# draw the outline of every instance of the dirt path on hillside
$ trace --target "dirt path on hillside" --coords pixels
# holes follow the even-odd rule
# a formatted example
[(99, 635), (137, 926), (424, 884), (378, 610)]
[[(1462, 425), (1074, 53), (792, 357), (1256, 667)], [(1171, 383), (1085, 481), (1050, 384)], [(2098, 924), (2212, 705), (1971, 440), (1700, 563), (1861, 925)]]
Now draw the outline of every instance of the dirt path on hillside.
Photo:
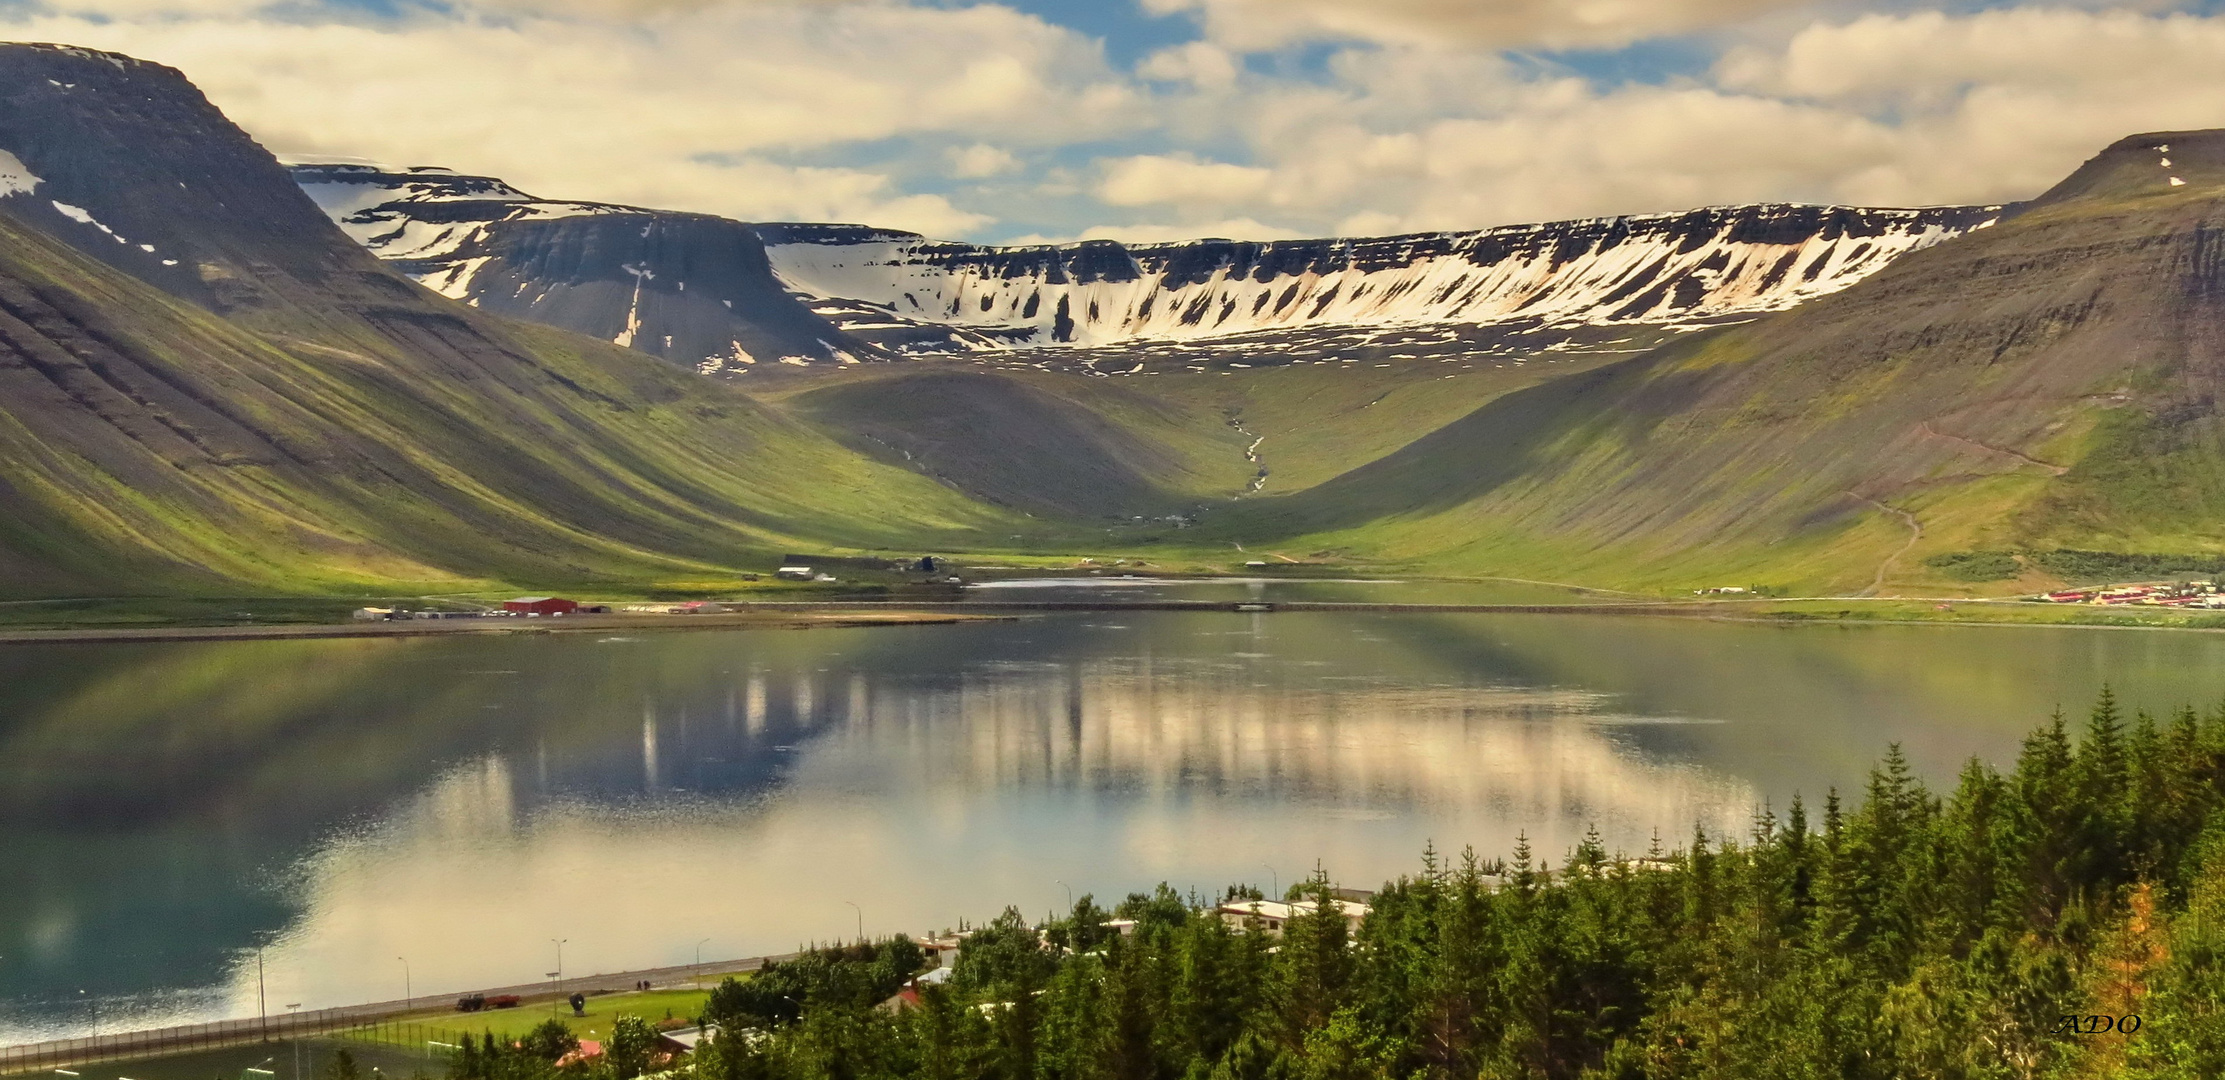
[(1887, 576), (1896, 563), (1922, 539), (1923, 533), (1922, 525), (1913, 514), (1877, 500), (1849, 491), (1845, 493), (1901, 518), (1911, 531), (1911, 536), (1905, 544), (1881, 562), (1871, 584), (1855, 596), (1860, 597), (1875, 597), (1883, 585)]
[(2052, 475), (2061, 476), (2069, 471), (2067, 467), (2039, 460), (2017, 451), (1991, 445), (1967, 438), (1936, 431), (1927, 420), (1919, 425), (1920, 431), (1927, 436), (1971, 447), (1990, 454), (2007, 457), (2020, 462), (2048, 470)]

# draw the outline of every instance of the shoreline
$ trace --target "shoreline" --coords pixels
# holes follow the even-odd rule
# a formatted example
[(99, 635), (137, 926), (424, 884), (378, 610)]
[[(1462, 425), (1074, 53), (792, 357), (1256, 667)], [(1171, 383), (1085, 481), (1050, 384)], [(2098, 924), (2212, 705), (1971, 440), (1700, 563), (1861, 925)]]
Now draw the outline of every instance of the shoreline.
[(692, 615), (597, 615), (542, 619), (454, 619), (328, 624), (283, 624), (198, 626), (72, 627), (0, 631), (0, 645), (163, 643), (198, 641), (399, 638), (604, 633), (616, 631), (679, 631), (725, 629), (767, 629), (790, 630), (953, 624), (976, 621), (1005, 621), (1013, 616), (990, 613), (975, 614), (907, 609), (877, 612), (839, 604), (844, 610), (819, 613), (754, 611)]
[[(1065, 600), (889, 601), (857, 600), (739, 601), (724, 612), (693, 614), (607, 614), (528, 619), (508, 618), (417, 620), (381, 622), (51, 627), (0, 631), (0, 645), (170, 643), (176, 642), (440, 637), (760, 629), (783, 630), (948, 625), (979, 621), (1008, 621), (1039, 614), (1140, 611), (1209, 613), (1486, 614), (1625, 616), (1683, 618), (1786, 627), (1868, 625), (2007, 626), (2221, 632), (2225, 625), (2184, 625), (2169, 621), (2175, 613), (2067, 612), (2064, 606), (1996, 599), (1798, 597), (1703, 601), (1631, 601), (1559, 604), (1444, 604), (1348, 601)], [(1951, 605), (1984, 610), (1998, 617), (1911, 617), (1896, 605)], [(1825, 604), (1845, 606), (1828, 614), (1801, 608)]]

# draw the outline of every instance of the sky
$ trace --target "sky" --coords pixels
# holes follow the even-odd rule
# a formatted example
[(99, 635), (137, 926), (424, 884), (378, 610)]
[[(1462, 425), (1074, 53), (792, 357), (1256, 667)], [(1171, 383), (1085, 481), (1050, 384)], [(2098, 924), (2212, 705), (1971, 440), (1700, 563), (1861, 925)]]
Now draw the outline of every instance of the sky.
[(0, 0), (0, 38), (109, 48), (178, 67), (263, 144), (283, 157), (432, 165), (499, 177), (543, 197), (615, 201), (758, 220), (855, 221), (977, 242), (1284, 238), (1448, 230), (1767, 200), (1902, 205), (2005, 202), (2034, 195), (2119, 136), (2225, 125), (2225, 0), (2044, 3), (1890, 0), (332, 0)]

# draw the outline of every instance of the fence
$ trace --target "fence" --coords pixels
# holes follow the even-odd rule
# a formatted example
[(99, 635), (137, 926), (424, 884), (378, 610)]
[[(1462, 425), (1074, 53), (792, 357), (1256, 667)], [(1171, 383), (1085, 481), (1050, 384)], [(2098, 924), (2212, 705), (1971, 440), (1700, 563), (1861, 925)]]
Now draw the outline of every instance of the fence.
[[(457, 1032), (422, 1024), (399, 1021), (392, 1018), (441, 1006), (457, 995), (422, 995), (418, 998), (251, 1018), (0, 1047), (0, 1077), (46, 1072), (78, 1065), (143, 1058), (286, 1039), (334, 1036), (421, 1049), (432, 1043), (458, 1044)], [(514, 995), (545, 1001), (576, 989), (599, 996), (621, 982), (645, 981), (655, 985), (675, 985), (684, 980), (699, 986), (705, 977), (758, 970), (764, 963), (794, 959), (795, 953), (582, 976), (555, 983), (529, 984), (476, 991), (483, 996)]]
[(98, 1063), (166, 1056), (264, 1042), (326, 1036), (420, 1051), (441, 1050), (461, 1044), (461, 1032), (420, 1023), (376, 1019), (366, 1015), (366, 1007), (351, 1007), (239, 1020), (222, 1021), (0, 1048), (0, 1076), (47, 1072)]

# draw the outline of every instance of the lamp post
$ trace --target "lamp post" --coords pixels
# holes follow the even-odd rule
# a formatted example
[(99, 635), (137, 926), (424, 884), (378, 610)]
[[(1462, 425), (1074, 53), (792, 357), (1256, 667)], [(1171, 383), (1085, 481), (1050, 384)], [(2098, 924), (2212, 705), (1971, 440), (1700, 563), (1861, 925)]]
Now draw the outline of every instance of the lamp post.
[(862, 926), (862, 909), (853, 901), (846, 900), (843, 902), (853, 907), (857, 914), (857, 925), (858, 929), (857, 934), (858, 940), (862, 943), (865, 939)]
[(257, 967), (258, 1021), (259, 1036), (263, 1041), (268, 1042), (267, 1001), (263, 948), (263, 943), (259, 941), (254, 945)]
[[(562, 978), (562, 947), (569, 939), (550, 938), (556, 949), (556, 970), (550, 974), (552, 979), (555, 980), (559, 1000), (562, 996), (563, 983)], [(555, 1011), (555, 1005), (552, 1003), (552, 1016)]]
[(1279, 885), (1279, 874), (1272, 865), (1263, 863), (1261, 865), (1270, 870), (1271, 876), (1271, 882), (1274, 886), (1275, 894), (1269, 898), (1279, 900), (1281, 896)]
[(397, 960), (403, 964), (405, 971), (405, 1012), (412, 1011), (414, 1002), (413, 987), (410, 968), (407, 958), (398, 956)]
[(702, 946), (712, 938), (705, 938), (698, 941), (695, 946), (695, 968), (691, 973), (695, 987), (700, 990), (700, 974)]
[(1054, 883), (1060, 884), (1065, 890), (1068, 910), (1071, 912), (1073, 907), (1073, 900), (1071, 892), (1071, 886), (1061, 880), (1054, 879)]

